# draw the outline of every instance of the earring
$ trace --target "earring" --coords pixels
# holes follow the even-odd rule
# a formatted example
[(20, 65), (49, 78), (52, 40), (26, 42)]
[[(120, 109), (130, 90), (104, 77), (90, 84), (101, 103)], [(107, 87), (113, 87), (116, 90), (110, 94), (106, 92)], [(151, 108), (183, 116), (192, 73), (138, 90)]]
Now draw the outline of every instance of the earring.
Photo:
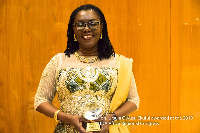
[(77, 41), (77, 39), (74, 33), (74, 41)]
[(100, 39), (102, 39), (102, 32), (100, 35)]

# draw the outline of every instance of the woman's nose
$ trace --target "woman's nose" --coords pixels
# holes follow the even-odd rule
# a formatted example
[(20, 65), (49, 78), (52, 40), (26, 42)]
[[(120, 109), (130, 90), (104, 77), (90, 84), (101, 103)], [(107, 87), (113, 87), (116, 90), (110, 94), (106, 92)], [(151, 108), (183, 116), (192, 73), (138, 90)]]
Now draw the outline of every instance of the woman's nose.
[(91, 30), (88, 25), (89, 24), (85, 24), (84, 32), (85, 31)]

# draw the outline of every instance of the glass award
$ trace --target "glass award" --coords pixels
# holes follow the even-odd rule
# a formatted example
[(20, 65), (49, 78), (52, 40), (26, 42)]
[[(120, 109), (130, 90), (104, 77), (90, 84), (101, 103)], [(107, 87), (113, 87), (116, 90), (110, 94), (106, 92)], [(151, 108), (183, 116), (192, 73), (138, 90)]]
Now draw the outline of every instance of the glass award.
[[(89, 106), (86, 106), (83, 113), (83, 116), (85, 119), (93, 121), (99, 119), (102, 115), (102, 108), (97, 105), (99, 104), (95, 103), (90, 103)], [(90, 123), (84, 123), (83, 126), (86, 130), (87, 132), (94, 131), (101, 131), (101, 127), (99, 122), (92, 122)]]

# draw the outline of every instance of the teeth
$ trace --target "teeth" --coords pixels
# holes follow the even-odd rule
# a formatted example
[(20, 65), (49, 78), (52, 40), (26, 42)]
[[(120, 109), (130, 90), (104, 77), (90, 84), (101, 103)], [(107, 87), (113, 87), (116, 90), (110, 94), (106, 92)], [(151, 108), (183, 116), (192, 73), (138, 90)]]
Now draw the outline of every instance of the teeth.
[(93, 36), (91, 35), (87, 36), (82, 36), (85, 38), (91, 38)]

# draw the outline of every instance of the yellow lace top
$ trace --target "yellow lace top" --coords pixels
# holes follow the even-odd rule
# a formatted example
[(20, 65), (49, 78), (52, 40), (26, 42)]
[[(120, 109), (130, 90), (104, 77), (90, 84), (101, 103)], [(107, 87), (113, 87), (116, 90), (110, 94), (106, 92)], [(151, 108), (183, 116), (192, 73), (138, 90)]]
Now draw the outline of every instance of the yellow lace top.
[[(81, 115), (84, 113), (85, 107), (89, 106), (93, 103), (100, 106), (103, 110), (103, 114), (108, 113), (110, 103), (113, 95), (117, 86), (118, 67), (117, 64), (116, 57), (113, 56), (108, 59), (99, 60), (93, 63), (84, 63), (77, 59), (74, 54), (69, 57), (63, 53), (59, 53), (52, 58), (45, 68), (42, 74), (41, 78), (36, 95), (35, 96), (35, 101), (34, 105), (35, 109), (43, 102), (52, 102), (53, 99), (56, 93), (58, 93), (58, 100), (61, 104), (60, 109), (65, 112), (69, 114), (77, 114)], [(132, 73), (132, 78), (128, 96), (126, 100), (133, 102), (137, 105), (137, 108), (139, 108), (139, 97), (137, 91), (135, 80)]]

